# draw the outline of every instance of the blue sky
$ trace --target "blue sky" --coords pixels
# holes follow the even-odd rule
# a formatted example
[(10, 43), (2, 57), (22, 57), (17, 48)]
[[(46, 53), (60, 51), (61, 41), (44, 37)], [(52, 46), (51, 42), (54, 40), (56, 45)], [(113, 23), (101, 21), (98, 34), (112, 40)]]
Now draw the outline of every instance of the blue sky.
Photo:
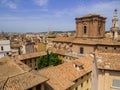
[(90, 13), (95, 14), (99, 14), (103, 16), (107, 17), (106, 26), (106, 30), (110, 30), (109, 29), (111, 26), (113, 14), (114, 9), (117, 8), (118, 10), (118, 15), (120, 19), (120, 0), (0, 0), (0, 31), (11, 32), (39, 32), (48, 31), (49, 28), (52, 31), (60, 31), (75, 30), (75, 17), (83, 16)]

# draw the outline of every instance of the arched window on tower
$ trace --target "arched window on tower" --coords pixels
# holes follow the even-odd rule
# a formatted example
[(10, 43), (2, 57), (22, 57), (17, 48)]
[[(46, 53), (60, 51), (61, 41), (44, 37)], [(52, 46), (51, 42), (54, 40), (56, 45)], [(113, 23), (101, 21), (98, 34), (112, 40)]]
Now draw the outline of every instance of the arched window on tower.
[(84, 34), (88, 33), (87, 32), (87, 28), (88, 27), (84, 26)]

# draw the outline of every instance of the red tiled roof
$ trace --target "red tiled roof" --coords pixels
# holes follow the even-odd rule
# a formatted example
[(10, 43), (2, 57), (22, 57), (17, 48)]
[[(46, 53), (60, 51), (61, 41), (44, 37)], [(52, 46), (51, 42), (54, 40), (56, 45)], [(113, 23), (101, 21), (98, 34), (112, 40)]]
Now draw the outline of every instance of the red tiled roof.
[[(116, 70), (120, 71), (120, 54), (114, 53), (99, 53), (98, 56), (99, 57), (98, 60), (98, 68), (101, 69), (115, 70)], [(101, 60), (99, 60), (100, 57)]]
[(100, 45), (120, 45), (120, 42), (109, 39), (105, 38), (101, 39), (92, 39), (82, 38), (68, 37), (61, 37), (63, 38), (59, 37), (61, 38), (57, 38), (52, 41), (57, 42), (66, 42), (67, 44), (67, 42), (71, 43), (80, 44), (93, 45), (99, 44)]
[(41, 76), (34, 73), (33, 73), (34, 71), (29, 68), (29, 67), (18, 60), (15, 60), (15, 61), (11, 59), (13, 58), (6, 56), (2, 58), (0, 58), (0, 90), (3, 90), (3, 86), (4, 88), (4, 90), (23, 90), (27, 89), (42, 83), (46, 81), (47, 79)]
[(35, 52), (33, 53), (26, 54), (15, 56), (16, 61), (17, 60), (26, 60), (26, 59), (38, 57), (47, 55), (47, 53), (45, 52)]
[[(92, 64), (92, 57), (88, 56), (86, 57), (82, 57), (76, 60), (70, 62), (64, 63), (60, 65), (56, 66), (43, 69), (38, 71), (40, 74), (41, 75), (42, 75), (48, 78), (49, 80), (47, 82), (53, 89), (57, 90), (61, 90), (66, 89), (70, 87), (74, 84), (73, 81), (77, 79), (90, 72), (91, 72)], [(74, 64), (76, 63), (81, 65), (81, 64), (83, 65), (83, 69), (82, 70), (78, 70), (74, 67), (73, 63)]]

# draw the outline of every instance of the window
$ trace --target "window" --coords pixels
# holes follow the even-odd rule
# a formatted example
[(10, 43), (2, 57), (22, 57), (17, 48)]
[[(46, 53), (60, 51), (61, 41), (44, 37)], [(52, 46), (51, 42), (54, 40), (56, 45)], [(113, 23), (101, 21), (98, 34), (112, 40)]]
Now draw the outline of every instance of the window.
[(89, 74), (90, 73), (87, 73), (87, 77)]
[(83, 68), (83, 66), (79, 66), (79, 70), (82, 70)]
[(27, 64), (26, 60), (24, 63)]
[(80, 78), (83, 79), (83, 76)]
[(78, 90), (78, 87), (76, 87), (75, 90)]
[(9, 55), (9, 52), (5, 53), (8, 55)]
[(84, 26), (84, 34), (88, 33), (87, 32), (87, 28), (88, 27)]
[(2, 45), (1, 47), (1, 51), (3, 51), (4, 50)]
[(83, 54), (84, 52), (84, 51), (83, 47), (80, 47), (80, 54)]
[(105, 49), (108, 49), (106, 46)]
[(41, 85), (37, 85), (36, 88), (36, 90), (41, 90)]
[(113, 78), (112, 85), (112, 86), (116, 88), (120, 88), (120, 80), (114, 79)]
[(89, 81), (90, 80), (87, 80), (87, 84)]
[(32, 63), (32, 60), (30, 60), (30, 63)]
[(114, 50), (116, 50), (116, 47), (114, 47)]
[(27, 90), (32, 90), (32, 88), (31, 88)]
[(77, 68), (77, 65), (75, 63), (75, 68)]
[(75, 80), (75, 82), (78, 82), (78, 80)]
[(83, 87), (83, 83), (81, 83), (81, 87)]

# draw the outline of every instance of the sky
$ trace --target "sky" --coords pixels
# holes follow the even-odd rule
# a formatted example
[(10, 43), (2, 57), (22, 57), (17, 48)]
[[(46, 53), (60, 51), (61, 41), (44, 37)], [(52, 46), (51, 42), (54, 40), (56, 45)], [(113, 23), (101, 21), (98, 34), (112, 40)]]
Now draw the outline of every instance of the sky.
[[(0, 31), (9, 32), (44, 32), (49, 30), (52, 31), (61, 31), (76, 30), (75, 19), (76, 17), (80, 17), (91, 13), (92, 14), (99, 14), (105, 17), (107, 17), (106, 24), (106, 30), (107, 32), (110, 28), (111, 27), (114, 10), (115, 9), (119, 10), (118, 11), (118, 16), (120, 19), (120, 0), (0, 0)], [(120, 24), (119, 25), (120, 27)]]

